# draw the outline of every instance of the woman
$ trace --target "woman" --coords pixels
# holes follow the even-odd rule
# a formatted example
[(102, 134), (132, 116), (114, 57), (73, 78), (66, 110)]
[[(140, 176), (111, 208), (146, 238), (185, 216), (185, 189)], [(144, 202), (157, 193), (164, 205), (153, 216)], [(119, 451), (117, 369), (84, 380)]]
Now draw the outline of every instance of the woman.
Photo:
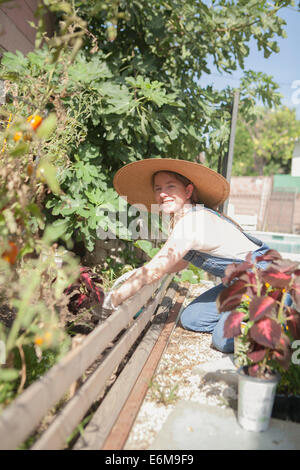
[[(266, 252), (269, 248), (259, 240), (243, 232), (236, 223), (214, 210), (226, 200), (229, 194), (229, 184), (220, 174), (198, 163), (179, 160), (154, 158), (130, 163), (119, 170), (114, 177), (114, 186), (119, 195), (126, 198), (130, 204), (144, 204), (149, 211), (159, 210), (172, 217), (172, 231), (164, 245), (152, 260), (142, 267), (137, 269), (123, 285), (110, 293), (103, 304), (105, 308), (114, 309), (128, 298), (132, 296), (145, 285), (155, 282), (167, 273), (179, 272), (191, 263), (218, 277), (224, 276), (226, 266), (234, 262), (243, 262), (248, 253), (252, 252), (252, 260)], [(224, 286), (222, 283), (201, 295), (183, 310), (180, 320), (184, 328), (195, 331), (212, 333), (212, 341), (215, 348), (226, 353), (233, 352), (233, 338), (224, 338), (224, 322), (229, 312), (219, 314), (216, 305), (216, 299)]]

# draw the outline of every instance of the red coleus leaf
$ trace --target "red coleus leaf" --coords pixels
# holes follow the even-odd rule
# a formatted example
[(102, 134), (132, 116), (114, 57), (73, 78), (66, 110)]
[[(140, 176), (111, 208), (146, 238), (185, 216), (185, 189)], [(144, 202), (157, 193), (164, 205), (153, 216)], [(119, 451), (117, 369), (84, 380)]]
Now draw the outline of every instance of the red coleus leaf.
[(281, 325), (274, 320), (270, 318), (263, 318), (255, 323), (249, 330), (250, 336), (254, 341), (263, 346), (274, 349), (279, 341), (281, 334)]
[(80, 293), (81, 294), (76, 294), (72, 296), (68, 304), (68, 308), (72, 313), (77, 314), (80, 309), (90, 307), (90, 300), (87, 296), (86, 294)]
[(234, 278), (240, 277), (240, 275), (248, 271), (252, 266), (253, 265), (247, 262), (242, 262), (244, 263), (233, 263), (227, 266), (225, 271), (225, 275), (222, 279), (223, 284), (226, 285), (230, 283)]
[(265, 261), (273, 261), (282, 258), (279, 252), (275, 250), (268, 250), (265, 254), (260, 256), (256, 258), (256, 262)]
[(300, 313), (294, 309), (290, 309), (289, 314), (287, 321), (287, 326), (289, 330), (289, 331), (294, 339), (300, 339)]
[(71, 294), (74, 290), (77, 291), (79, 290), (79, 285), (74, 283), (74, 284), (69, 285), (64, 291), (65, 294), (67, 295)]
[(256, 350), (248, 353), (247, 355), (249, 359), (255, 363), (259, 362), (264, 359), (265, 356), (267, 351), (265, 348), (261, 348), (261, 349)]
[(274, 359), (286, 370), (289, 368), (291, 356), (290, 341), (287, 335), (283, 334), (281, 337), (279, 342), (276, 348), (277, 349), (272, 352), (272, 358)]
[(241, 280), (237, 280), (236, 282), (222, 290), (218, 297), (216, 302), (219, 312), (229, 311), (235, 308), (240, 305), (243, 296), (246, 292), (248, 288), (246, 282)]
[(243, 320), (244, 316), (244, 312), (236, 311), (232, 311), (226, 319), (224, 323), (224, 337), (229, 338), (240, 335), (241, 333), (241, 323)]
[(292, 274), (297, 275), (296, 272), (297, 274), (299, 270), (297, 269), (300, 263), (286, 259), (280, 259), (275, 261), (274, 262), (272, 265), (275, 269), (281, 272), (283, 272), (287, 274)]
[(86, 285), (87, 289), (93, 291), (94, 289), (94, 285), (89, 274), (84, 272), (81, 274), (81, 278), (85, 285)]
[(250, 320), (253, 321), (257, 321), (271, 312), (273, 308), (276, 304), (276, 300), (275, 300), (271, 297), (268, 296), (264, 297), (260, 297), (254, 296), (249, 305), (249, 312)]
[(275, 300), (275, 301), (280, 302), (283, 294), (282, 290), (278, 289), (274, 290), (273, 290), (269, 292), (268, 291), (268, 296)]
[(259, 370), (259, 366), (256, 364), (252, 366), (249, 366), (248, 368), (248, 372), (249, 376), (256, 377), (258, 374)]
[(264, 282), (268, 282), (272, 287), (277, 288), (286, 288), (290, 282), (292, 278), (293, 277), (289, 274), (283, 273), (272, 268), (266, 270), (261, 273), (261, 276)]
[(92, 306), (94, 302), (103, 303), (104, 297), (104, 291), (94, 283), (103, 283), (102, 279), (88, 267), (80, 267), (80, 275), (76, 282), (66, 288), (64, 292), (67, 296), (73, 294), (70, 299), (68, 306), (69, 310), (76, 314), (79, 310), (83, 308), (88, 308)]
[(256, 277), (254, 273), (255, 272), (250, 272), (247, 274), (249, 283), (253, 286), (250, 287), (256, 292), (257, 288), (257, 282)]
[(104, 300), (104, 294), (103, 290), (97, 287), (95, 287), (95, 293), (97, 302), (102, 304)]
[(85, 303), (83, 302), (87, 300), (87, 295), (85, 294), (80, 294), (76, 300), (76, 303), (78, 307), (82, 306), (82, 304)]

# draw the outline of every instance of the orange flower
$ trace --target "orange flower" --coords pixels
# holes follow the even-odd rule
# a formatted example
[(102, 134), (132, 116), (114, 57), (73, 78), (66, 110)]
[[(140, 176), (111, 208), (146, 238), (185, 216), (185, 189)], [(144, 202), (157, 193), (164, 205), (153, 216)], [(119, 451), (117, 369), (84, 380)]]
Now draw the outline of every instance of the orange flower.
[(37, 336), (34, 341), (35, 344), (39, 346), (41, 346), (43, 344), (44, 340), (41, 336)]
[(51, 344), (53, 335), (51, 331), (47, 331), (41, 336), (39, 335), (35, 337), (34, 343), (38, 346), (40, 346), (44, 344), (49, 346)]
[(22, 137), (23, 133), (21, 131), (17, 131), (19, 132), (16, 132), (13, 138), (13, 139), (15, 142), (19, 141)]
[(11, 264), (14, 264), (16, 261), (17, 256), (18, 252), (18, 249), (15, 243), (13, 242), (9, 242), (10, 247), (11, 248), (7, 250), (2, 254), (2, 258), (6, 261)]
[(34, 115), (30, 115), (27, 119), (27, 121), (31, 126), (33, 130), (35, 130), (39, 127), (42, 122), (42, 117), (38, 115), (32, 116)]
[(52, 339), (52, 332), (48, 331), (49, 332), (45, 332), (44, 337), (45, 342), (49, 344), (51, 343)]

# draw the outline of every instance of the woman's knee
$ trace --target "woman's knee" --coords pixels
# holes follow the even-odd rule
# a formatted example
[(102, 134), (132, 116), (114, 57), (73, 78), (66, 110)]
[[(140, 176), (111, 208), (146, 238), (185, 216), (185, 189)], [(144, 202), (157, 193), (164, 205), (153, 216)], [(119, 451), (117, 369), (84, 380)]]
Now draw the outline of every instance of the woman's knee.
[(224, 353), (233, 353), (234, 351), (234, 338), (228, 338), (224, 337), (224, 324), (226, 320), (230, 313), (231, 312), (226, 312), (222, 314), (221, 314), (220, 318), (214, 329), (212, 336), (212, 342), (214, 347), (218, 350)]
[(181, 314), (180, 319), (181, 326), (185, 329), (194, 331), (212, 333), (215, 326), (215, 322), (211, 323), (206, 317), (206, 316), (201, 314), (201, 311), (191, 304), (190, 306), (186, 307)]
[(233, 353), (234, 351), (234, 338), (225, 338), (215, 334), (213, 331), (212, 338), (212, 343), (215, 348), (219, 351), (223, 353)]
[(180, 321), (183, 328), (194, 331), (212, 333), (220, 317), (216, 305), (216, 301), (217, 297), (221, 291), (225, 287), (221, 284), (205, 292), (198, 297), (185, 308), (181, 314)]

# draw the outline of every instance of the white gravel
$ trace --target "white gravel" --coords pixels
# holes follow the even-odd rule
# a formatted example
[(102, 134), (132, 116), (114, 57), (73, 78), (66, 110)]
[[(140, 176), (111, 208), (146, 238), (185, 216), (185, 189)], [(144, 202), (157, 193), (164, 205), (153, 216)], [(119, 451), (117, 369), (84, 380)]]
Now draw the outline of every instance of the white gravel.
[[(174, 408), (179, 400), (190, 400), (198, 403), (224, 407), (229, 406), (229, 400), (236, 399), (236, 391), (224, 382), (205, 381), (202, 376), (193, 371), (199, 364), (224, 358), (224, 354), (212, 348), (211, 343), (211, 334), (188, 331), (177, 325), (171, 337), (153, 378), (127, 441), (123, 449), (128, 450), (144, 450), (148, 449), (170, 413)], [(184, 301), (184, 307), (195, 298), (214, 284), (209, 281), (191, 286), (188, 298)]]

